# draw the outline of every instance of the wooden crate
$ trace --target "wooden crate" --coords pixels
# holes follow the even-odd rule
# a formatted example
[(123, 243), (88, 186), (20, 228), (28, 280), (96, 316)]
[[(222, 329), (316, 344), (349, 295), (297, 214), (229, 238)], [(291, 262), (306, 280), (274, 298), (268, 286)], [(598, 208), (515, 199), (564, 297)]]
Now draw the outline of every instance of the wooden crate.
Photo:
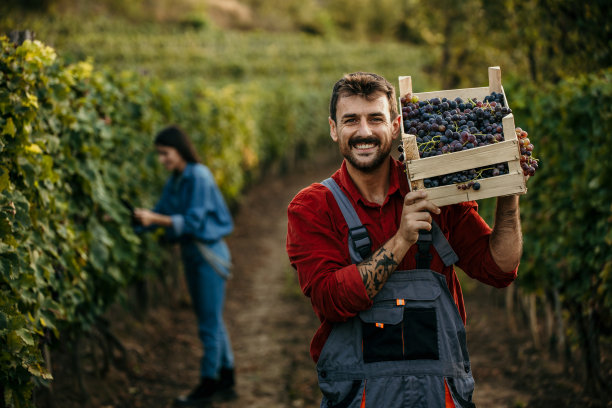
[[(427, 188), (428, 198), (438, 206), (448, 205), (468, 201), (515, 194), (525, 194), (527, 190), (523, 171), (520, 166), (520, 154), (513, 115), (509, 114), (502, 118), (502, 122), (504, 141), (463, 151), (451, 153), (420, 159), (416, 145), (416, 136), (406, 134), (404, 128), (402, 119), (402, 137), (406, 158), (407, 176), (412, 189), (424, 189), (423, 179), (505, 162), (508, 164), (509, 174), (477, 180), (481, 186), (477, 191), (472, 189), (462, 190), (453, 185)], [(417, 93), (412, 93), (412, 83), (410, 75), (399, 77), (400, 99), (408, 94), (417, 96), (420, 101), (435, 98), (446, 98), (450, 100), (460, 97), (465, 100), (469, 98), (476, 98), (481, 101), (493, 92), (503, 93), (505, 106), (509, 107), (501, 82), (501, 71), (499, 67), (489, 67), (489, 86), (485, 87), (447, 90)]]

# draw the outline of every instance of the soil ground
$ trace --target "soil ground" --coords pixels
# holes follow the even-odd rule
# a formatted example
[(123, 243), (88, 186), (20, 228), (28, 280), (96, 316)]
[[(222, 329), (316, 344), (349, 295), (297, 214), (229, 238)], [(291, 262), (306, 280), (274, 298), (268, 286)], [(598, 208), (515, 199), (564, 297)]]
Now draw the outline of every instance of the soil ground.
[[(319, 324), (307, 299), (303, 296), (285, 253), (286, 209), (289, 202), (300, 189), (331, 174), (338, 166), (337, 161), (304, 169), (287, 176), (267, 179), (266, 183), (253, 187), (247, 194), (235, 220), (236, 230), (228, 239), (235, 263), (234, 277), (228, 283), (225, 317), (235, 351), (238, 397), (231, 401), (211, 403), (212, 408), (267, 408), (282, 407), (313, 408), (319, 406), (320, 400), (313, 363), (309, 355), (309, 342)], [(201, 346), (197, 337), (195, 320), (184, 284), (181, 278), (166, 293), (158, 292), (149, 311), (141, 317), (117, 307), (109, 313), (110, 329), (125, 347), (130, 368), (127, 372), (112, 365), (102, 378), (86, 373), (82, 376), (90, 399), (80, 402), (76, 379), (66, 351), (53, 353), (53, 370), (56, 380), (53, 387), (54, 407), (141, 407), (154, 408), (171, 407), (173, 399), (193, 387), (197, 381)], [(476, 384), (474, 399), (476, 406), (494, 408), (600, 406), (581, 396), (581, 386), (564, 373), (562, 366), (534, 349), (526, 329), (513, 334), (507, 324), (503, 300), (505, 292), (470, 281), (463, 283), (468, 315), (468, 342)]]

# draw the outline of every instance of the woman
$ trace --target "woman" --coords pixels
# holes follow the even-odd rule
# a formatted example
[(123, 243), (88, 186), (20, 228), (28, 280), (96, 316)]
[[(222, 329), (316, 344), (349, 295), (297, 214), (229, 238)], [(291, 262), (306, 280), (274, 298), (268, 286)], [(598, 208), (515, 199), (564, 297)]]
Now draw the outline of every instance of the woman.
[(162, 130), (155, 138), (155, 145), (160, 163), (172, 173), (164, 187), (161, 198), (153, 210), (138, 208), (133, 213), (138, 222), (148, 229), (155, 227), (165, 227), (167, 239), (179, 243), (188, 287), (197, 317), (199, 335), (205, 351), (201, 361), (201, 382), (189, 395), (177, 398), (176, 403), (180, 406), (188, 406), (208, 400), (214, 395), (233, 392), (234, 380), (234, 365), (232, 349), (222, 317), (226, 280), (229, 275), (230, 253), (223, 238), (233, 230), (233, 223), (228, 209), (209, 169), (201, 163), (190, 140), (182, 130), (174, 125)]

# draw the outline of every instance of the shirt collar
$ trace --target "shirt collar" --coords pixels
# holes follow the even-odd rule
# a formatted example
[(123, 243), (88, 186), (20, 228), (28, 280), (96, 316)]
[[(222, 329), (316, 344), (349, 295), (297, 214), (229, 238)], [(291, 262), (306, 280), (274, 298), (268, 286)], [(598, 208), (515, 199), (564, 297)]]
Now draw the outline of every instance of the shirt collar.
[[(403, 198), (409, 191), (407, 179), (405, 173), (405, 168), (402, 163), (390, 157), (389, 164), (390, 168), (389, 183), (389, 189), (385, 201), (385, 205), (391, 196), (399, 191), (399, 192)], [(336, 181), (340, 184), (348, 194), (352, 201), (356, 203), (360, 201), (364, 204), (372, 206), (379, 206), (368, 201), (362, 196), (349, 174), (346, 164), (346, 159), (342, 163), (341, 167), (335, 174)]]

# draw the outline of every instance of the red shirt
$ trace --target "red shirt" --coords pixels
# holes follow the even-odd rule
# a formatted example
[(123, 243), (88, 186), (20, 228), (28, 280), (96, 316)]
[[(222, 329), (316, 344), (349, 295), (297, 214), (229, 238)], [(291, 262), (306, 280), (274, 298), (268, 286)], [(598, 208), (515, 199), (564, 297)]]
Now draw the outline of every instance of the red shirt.
[[(312, 340), (310, 350), (312, 358), (316, 363), (334, 322), (344, 321), (369, 308), (372, 304), (356, 266), (351, 261), (348, 248), (348, 227), (331, 191), (321, 184), (315, 183), (299, 192), (288, 207), (288, 221), (287, 250), (291, 264), (297, 271), (302, 292), (310, 298), (315, 312), (321, 321), (321, 325)], [(441, 229), (459, 258), (457, 265), (471, 277), (495, 287), (507, 287), (517, 277), (517, 271), (503, 272), (493, 260), (489, 248), (491, 229), (477, 212), (477, 205), (474, 201), (460, 204), (441, 207), (441, 214), (432, 216)], [(377, 249), (392, 237), (397, 231), (403, 206), (403, 197), (410, 191), (402, 163), (391, 158), (390, 184), (387, 196), (382, 206), (365, 200), (350, 177), (345, 162), (332, 177), (346, 194), (369, 233), (373, 250)], [(447, 283), (464, 323), (467, 319), (461, 288), (453, 267), (446, 267), (432, 246), (431, 269), (445, 275)], [(398, 270), (416, 269), (415, 257), (417, 248), (413, 245), (398, 267)]]

